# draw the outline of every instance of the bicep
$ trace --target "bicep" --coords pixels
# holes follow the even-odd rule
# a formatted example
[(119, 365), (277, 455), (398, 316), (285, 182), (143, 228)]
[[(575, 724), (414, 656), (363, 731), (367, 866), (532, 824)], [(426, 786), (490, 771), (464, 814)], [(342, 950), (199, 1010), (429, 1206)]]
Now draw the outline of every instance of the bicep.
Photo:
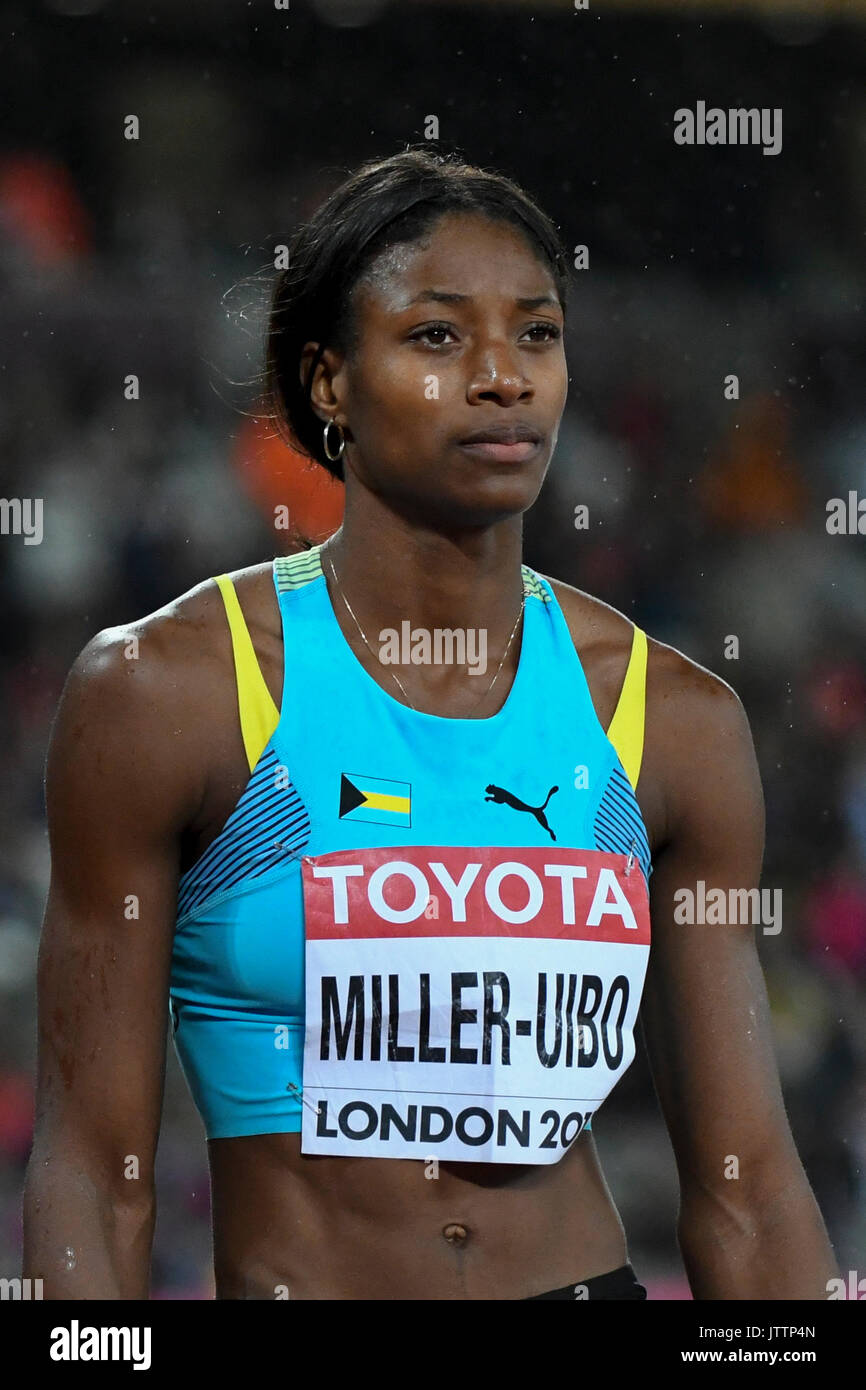
[(731, 691), (719, 684), (692, 703), (705, 714), (678, 728), (678, 749), (668, 748), (672, 769), (671, 833), (651, 879), (652, 945), (641, 1014), (645, 1042), (656, 1089), (674, 1148), (683, 1194), (719, 1187), (736, 1171), (743, 1180), (761, 1180), (774, 1164), (780, 1173), (793, 1151), (775, 1060), (767, 993), (756, 947), (755, 899), (730, 894), (759, 888), (763, 847), (763, 800), (751, 736), (742, 707)]
[(51, 879), (40, 944), (38, 972), (37, 1142), (110, 1168), (106, 1177), (117, 1183), (123, 1158), (135, 1154), (146, 1177), (151, 1169), (161, 1110), (167, 1028), (168, 984), (178, 871), (179, 832), (196, 792), (181, 755), (168, 743), (165, 714), (160, 708), (158, 663), (130, 668), (117, 648), (85, 650), (69, 677), (52, 734), (46, 773), (46, 794), (51, 854)]

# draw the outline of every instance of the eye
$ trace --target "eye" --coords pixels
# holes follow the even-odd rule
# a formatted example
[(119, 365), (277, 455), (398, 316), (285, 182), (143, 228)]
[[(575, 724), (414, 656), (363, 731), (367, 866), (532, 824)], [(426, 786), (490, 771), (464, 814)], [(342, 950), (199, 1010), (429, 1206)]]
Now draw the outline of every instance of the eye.
[[(530, 326), (527, 330), (528, 333), (535, 333), (541, 331), (547, 335), (547, 341), (555, 341), (561, 338), (562, 334), (558, 325), (547, 322), (539, 322)], [(544, 341), (544, 339), (535, 338), (533, 341)]]
[[(445, 322), (439, 321), (418, 328), (409, 335), (411, 341), (425, 342), (433, 348), (451, 345), (443, 341), (444, 335), (454, 335), (453, 326)], [(550, 342), (559, 340), (563, 332), (558, 325), (547, 321), (539, 321), (525, 330), (526, 334), (534, 335), (529, 340), (535, 343)]]
[[(442, 322), (436, 322), (422, 327), (414, 331), (410, 336), (410, 340), (415, 341), (420, 341), (428, 339), (434, 335), (451, 334), (453, 330), (449, 324)], [(437, 342), (432, 342), (430, 346), (446, 346), (442, 341)]]

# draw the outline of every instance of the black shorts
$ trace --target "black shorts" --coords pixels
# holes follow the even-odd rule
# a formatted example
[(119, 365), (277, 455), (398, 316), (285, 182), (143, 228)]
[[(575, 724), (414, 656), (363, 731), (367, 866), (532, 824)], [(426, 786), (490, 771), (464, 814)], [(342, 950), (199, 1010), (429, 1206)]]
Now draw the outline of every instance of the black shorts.
[(645, 1300), (647, 1296), (646, 1288), (637, 1281), (634, 1271), (629, 1263), (615, 1270), (538, 1295), (533, 1296), (526, 1301), (560, 1299), (580, 1302), (584, 1299), (633, 1300)]

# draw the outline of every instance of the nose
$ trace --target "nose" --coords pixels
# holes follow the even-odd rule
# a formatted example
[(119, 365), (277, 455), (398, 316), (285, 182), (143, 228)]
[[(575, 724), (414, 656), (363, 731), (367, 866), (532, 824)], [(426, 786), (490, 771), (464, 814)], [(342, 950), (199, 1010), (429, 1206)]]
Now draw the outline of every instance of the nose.
[(478, 355), (467, 390), (467, 398), (470, 404), (488, 400), (504, 405), (511, 405), (519, 401), (531, 399), (534, 395), (534, 388), (523, 372), (518, 355), (504, 344), (488, 344)]

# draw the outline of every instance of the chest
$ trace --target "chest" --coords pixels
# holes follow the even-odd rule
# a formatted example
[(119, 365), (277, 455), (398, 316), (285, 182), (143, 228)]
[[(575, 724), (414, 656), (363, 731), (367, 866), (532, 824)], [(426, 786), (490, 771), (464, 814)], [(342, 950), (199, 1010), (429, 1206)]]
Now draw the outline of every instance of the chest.
[[(344, 827), (383, 825), (424, 831), (430, 844), (458, 820), (486, 826), (513, 843), (511, 832), (519, 829), (518, 840), (530, 844), (577, 843), (590, 815), (601, 807), (611, 771), (609, 746), (597, 734), (566, 714), (551, 721), (544, 716), (544, 690), (539, 691), (539, 718), (521, 731), (520, 743), (510, 748), (498, 738), (486, 738), (482, 722), (478, 738), (449, 746), (444, 738), (408, 739), (378, 719), (365, 724), (359, 710), (347, 710), (341, 723), (328, 725), (305, 716), (285, 730), (279, 751), (288, 775), (317, 820), (328, 822), (336, 812)], [(198, 819), (183, 838), (182, 872), (195, 863), (222, 832), (249, 785), (250, 773), (233, 710), (234, 685), (229, 678), (225, 713), (213, 737), (207, 792)], [(633, 801), (643, 821), (651, 853), (662, 841), (663, 791), (649, 771), (641, 778)], [(587, 682), (602, 729), (615, 707), (617, 690), (609, 680), (609, 666), (584, 661)], [(274, 646), (260, 655), (262, 673), (278, 707), (282, 696), (282, 652)]]

